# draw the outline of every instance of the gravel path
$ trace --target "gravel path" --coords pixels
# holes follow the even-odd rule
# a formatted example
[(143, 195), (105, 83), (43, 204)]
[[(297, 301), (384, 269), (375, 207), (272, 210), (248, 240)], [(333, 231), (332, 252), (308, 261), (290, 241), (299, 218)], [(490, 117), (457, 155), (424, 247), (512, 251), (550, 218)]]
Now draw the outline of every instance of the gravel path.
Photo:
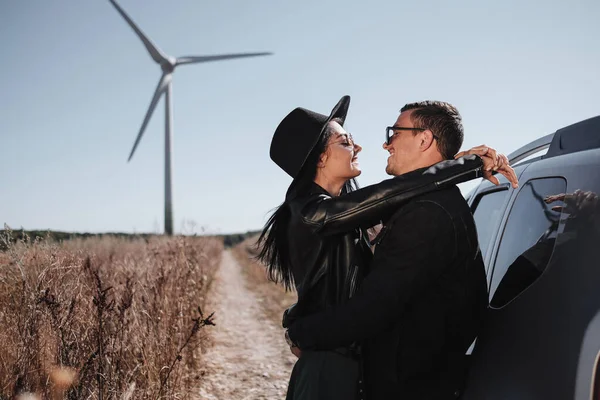
[(208, 400), (229, 400), (284, 399), (291, 370), (296, 358), (290, 353), (283, 336), (283, 329), (267, 318), (261, 308), (259, 298), (247, 285), (238, 263), (229, 251), (224, 251), (222, 263), (211, 288), (205, 309), (215, 311), (214, 321), (216, 326), (210, 328), (213, 344), (204, 355), (206, 367), (200, 392), (200, 398)]

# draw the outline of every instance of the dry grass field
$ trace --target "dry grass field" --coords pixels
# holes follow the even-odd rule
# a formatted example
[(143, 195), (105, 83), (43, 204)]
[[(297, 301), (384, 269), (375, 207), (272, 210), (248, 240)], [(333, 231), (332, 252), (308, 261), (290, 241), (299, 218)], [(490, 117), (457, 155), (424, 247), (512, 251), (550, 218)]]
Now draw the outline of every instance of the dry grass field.
[(23, 241), (11, 244), (6, 235), (3, 239), (6, 250), (0, 253), (0, 399), (25, 398), (24, 393), (35, 393), (29, 398), (108, 399), (193, 398), (194, 389), (201, 378), (198, 374), (205, 334), (211, 327), (210, 310), (203, 310), (206, 292), (221, 260), (223, 245), (221, 239), (186, 237), (163, 238), (159, 237), (142, 240), (132, 240), (104, 237), (58, 243), (47, 241)]

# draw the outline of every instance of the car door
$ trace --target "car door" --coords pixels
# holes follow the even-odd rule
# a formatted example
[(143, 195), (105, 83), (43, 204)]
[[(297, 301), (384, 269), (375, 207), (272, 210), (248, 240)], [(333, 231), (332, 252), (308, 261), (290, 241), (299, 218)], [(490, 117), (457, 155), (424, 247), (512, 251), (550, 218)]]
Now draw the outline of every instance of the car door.
[(495, 236), (487, 248), (490, 306), (484, 327), (472, 356), (472, 363), (463, 400), (499, 399), (590, 399), (600, 348), (600, 214), (597, 207), (585, 215), (552, 208), (563, 203), (548, 196), (564, 193), (573, 193), (577, 189), (595, 194), (600, 193), (600, 152), (586, 155), (576, 154), (539, 161), (531, 165), (521, 177), (520, 189), (510, 199)]
[[(506, 178), (499, 174), (496, 175), (500, 184), (497, 186), (488, 181), (483, 181), (469, 197), (467, 200), (475, 221), (478, 235), (478, 241), (486, 269), (486, 273), (488, 277), (488, 283), (490, 277), (488, 268), (490, 263), (490, 251), (493, 247), (496, 238), (498, 234), (500, 224), (502, 223), (506, 213), (507, 206), (515, 192)], [(515, 167), (515, 172), (520, 179), (529, 165), (524, 164)]]

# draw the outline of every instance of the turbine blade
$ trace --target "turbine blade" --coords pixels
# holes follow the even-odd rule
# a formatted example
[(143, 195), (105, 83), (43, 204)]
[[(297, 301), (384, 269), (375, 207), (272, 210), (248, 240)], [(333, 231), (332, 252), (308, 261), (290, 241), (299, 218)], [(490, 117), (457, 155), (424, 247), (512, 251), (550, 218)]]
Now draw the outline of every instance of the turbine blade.
[(163, 74), (154, 93), (153, 97), (150, 104), (139, 132), (135, 142), (128, 159), (128, 163), (130, 161), (139, 143), (144, 132), (156, 106), (161, 96), (165, 91), (172, 78), (171, 73), (166, 73), (168, 74)]
[(221, 55), (199, 56), (186, 56), (177, 58), (175, 65), (189, 64), (194, 63), (199, 63), (231, 59), (261, 56), (271, 55), (274, 53), (268, 52), (262, 52), (258, 53), (247, 53), (225, 54)]
[(158, 63), (161, 64), (165, 62), (168, 62), (168, 58), (162, 52), (141, 30), (125, 12), (118, 4), (115, 0), (109, 0), (134, 31), (142, 41), (153, 60)]

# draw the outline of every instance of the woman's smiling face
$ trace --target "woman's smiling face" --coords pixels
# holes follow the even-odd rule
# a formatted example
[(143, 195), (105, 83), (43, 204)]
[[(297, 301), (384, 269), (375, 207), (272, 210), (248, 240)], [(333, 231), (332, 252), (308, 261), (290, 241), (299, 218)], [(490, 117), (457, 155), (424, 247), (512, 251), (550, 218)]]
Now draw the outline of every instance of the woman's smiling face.
[(363, 148), (354, 142), (351, 134), (347, 133), (343, 127), (337, 122), (331, 120), (329, 127), (331, 132), (325, 152), (322, 154), (319, 167), (322, 168), (321, 173), (330, 179), (335, 180), (346, 180), (354, 178), (361, 174), (361, 170), (358, 161), (358, 154)]

